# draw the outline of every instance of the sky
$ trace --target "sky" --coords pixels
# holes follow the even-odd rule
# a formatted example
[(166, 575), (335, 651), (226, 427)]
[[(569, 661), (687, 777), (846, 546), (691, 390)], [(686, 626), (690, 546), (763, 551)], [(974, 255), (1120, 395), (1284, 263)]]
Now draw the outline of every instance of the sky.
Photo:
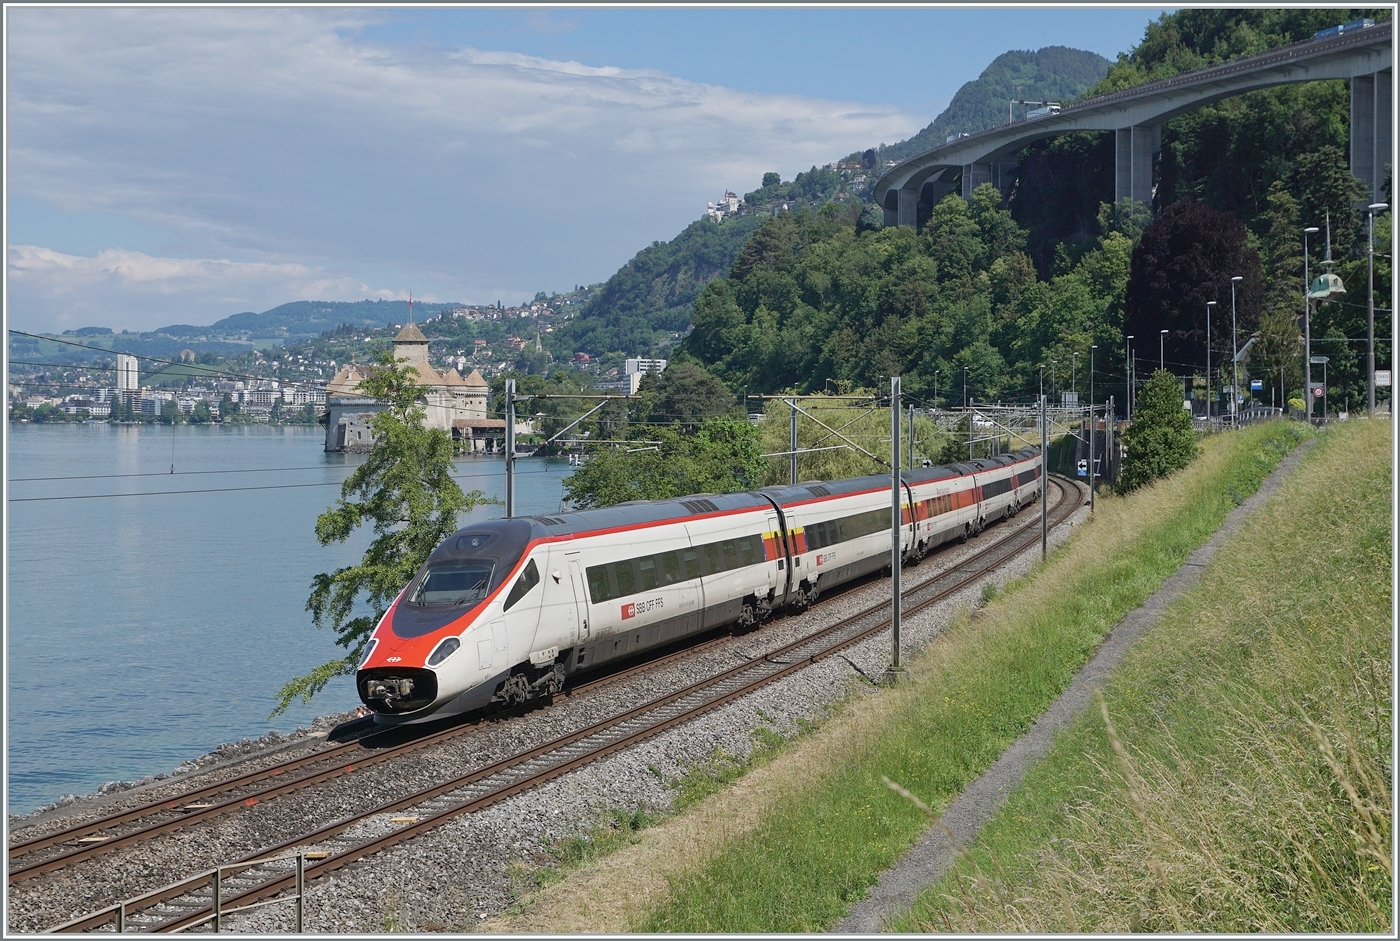
[(671, 239), (727, 189), (746, 193), (770, 170), (785, 178), (864, 148), (908, 138), (931, 120), (1001, 52), (1063, 44), (1114, 58), (1140, 41), (1163, 7), (936, 7), (628, 8), (24, 7), (6, 6), (6, 318), (13, 329), (54, 331), (92, 325), (138, 330), (176, 323), (201, 324), (295, 300), (397, 299), (509, 304), (605, 279), (650, 242)]

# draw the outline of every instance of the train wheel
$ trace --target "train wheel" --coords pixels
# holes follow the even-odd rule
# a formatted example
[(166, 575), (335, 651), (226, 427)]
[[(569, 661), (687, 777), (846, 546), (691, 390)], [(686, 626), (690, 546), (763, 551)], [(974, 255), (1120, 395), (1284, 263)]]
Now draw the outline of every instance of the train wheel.
[(746, 633), (754, 629), (757, 624), (757, 619), (754, 606), (750, 604), (746, 603), (742, 605), (739, 617), (734, 629), (734, 633), (739, 634)]

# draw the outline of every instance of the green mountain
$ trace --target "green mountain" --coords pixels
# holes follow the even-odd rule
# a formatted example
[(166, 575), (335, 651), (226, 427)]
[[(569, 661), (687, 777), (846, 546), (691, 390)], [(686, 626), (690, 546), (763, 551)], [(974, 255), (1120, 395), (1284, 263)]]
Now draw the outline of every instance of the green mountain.
[(669, 242), (652, 242), (615, 273), (575, 318), (554, 334), (549, 345), (556, 356), (581, 350), (596, 354), (620, 351), (636, 354), (655, 350), (689, 327), (692, 302), (707, 281), (725, 272), (765, 216), (753, 215), (728, 218), (717, 223), (705, 218), (695, 221)]
[[(407, 301), (364, 300), (356, 302), (300, 301), (287, 303), (261, 313), (243, 312), (222, 319), (207, 327), (178, 326), (162, 328), (155, 332), (186, 336), (216, 336), (255, 340), (312, 337), (343, 324), (373, 327), (402, 322), (408, 318), (409, 308)], [(421, 319), (456, 305), (416, 303), (415, 316)]]
[[(558, 357), (580, 350), (595, 354), (623, 351), (633, 355), (655, 352), (669, 344), (673, 335), (690, 328), (692, 302), (710, 278), (727, 275), (750, 235), (769, 214), (785, 205), (791, 210), (817, 207), (850, 191), (851, 183), (836, 170), (814, 167), (785, 183), (776, 173), (766, 174), (762, 185), (743, 197), (752, 215), (727, 218), (722, 224), (699, 219), (669, 242), (653, 242), (619, 270), (570, 325), (553, 336), (550, 350)], [(1034, 52), (1012, 51), (997, 57), (977, 79), (962, 86), (947, 109), (913, 138), (879, 150), (879, 160), (903, 159), (942, 143), (949, 133), (977, 130), (1004, 122), (1008, 98), (1060, 100), (1078, 95), (1108, 74), (1109, 61), (1094, 53), (1054, 46)], [(859, 151), (842, 162), (861, 162)], [(867, 166), (873, 166), (874, 152), (868, 152)]]
[(965, 83), (954, 96), (950, 104), (935, 120), (913, 137), (882, 149), (879, 157), (885, 161), (901, 161), (945, 143), (950, 135), (980, 131), (1008, 122), (1008, 113), (1017, 118), (1024, 117), (1029, 107), (1011, 104), (1012, 100), (1065, 102), (1078, 96), (1102, 80), (1109, 71), (1110, 61), (1094, 53), (1060, 46), (1051, 46), (1035, 51), (1009, 51), (997, 57), (976, 80)]

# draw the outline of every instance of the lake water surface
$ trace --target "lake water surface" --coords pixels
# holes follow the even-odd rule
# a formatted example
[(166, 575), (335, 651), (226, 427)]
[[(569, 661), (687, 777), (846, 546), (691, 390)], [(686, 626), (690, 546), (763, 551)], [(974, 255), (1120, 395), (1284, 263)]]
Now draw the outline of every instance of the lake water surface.
[[(315, 517), (329, 506), (361, 456), (324, 453), (320, 427), (120, 426), (98, 423), (61, 425), (9, 424), (7, 449), (9, 490), (6, 517), (6, 797), (8, 813), (23, 813), (67, 793), (87, 793), (105, 782), (163, 772), (224, 742), (297, 728), (319, 715), (351, 709), (358, 703), (350, 677), (340, 678), (314, 699), (269, 722), (277, 691), (290, 678), (342, 654), (330, 630), (317, 631), (304, 608), (313, 574), (356, 562), (370, 538), (362, 533), (345, 545), (321, 547), (314, 536)], [(563, 460), (524, 459), (518, 462), (517, 508), (520, 515), (557, 513), (569, 468)], [(505, 466), (496, 458), (472, 457), (456, 462), (461, 487), (503, 496)], [(470, 518), (498, 518), (504, 508), (488, 505)]]

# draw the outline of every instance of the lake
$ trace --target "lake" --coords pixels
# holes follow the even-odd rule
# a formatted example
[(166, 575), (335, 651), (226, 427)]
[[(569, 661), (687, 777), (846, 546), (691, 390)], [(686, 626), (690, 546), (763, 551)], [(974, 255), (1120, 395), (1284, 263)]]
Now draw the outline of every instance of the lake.
[[(324, 453), (324, 431), (317, 427), (92, 425), (8, 425), (6, 539), (7, 811), (20, 814), (68, 793), (88, 793), (104, 783), (164, 772), (225, 742), (303, 727), (314, 717), (358, 706), (351, 677), (340, 678), (314, 699), (269, 722), (277, 691), (289, 679), (343, 653), (329, 629), (317, 631), (304, 607), (313, 575), (356, 562), (369, 542), (366, 533), (341, 546), (321, 547), (314, 536), (314, 520), (339, 494), (338, 487), (364, 456)], [(567, 461), (529, 458), (517, 461), (517, 510), (520, 515), (558, 513)], [(463, 489), (504, 496), (504, 463), (485, 456), (457, 460), (457, 478)], [(487, 505), (461, 521), (501, 517), (504, 507)]]

